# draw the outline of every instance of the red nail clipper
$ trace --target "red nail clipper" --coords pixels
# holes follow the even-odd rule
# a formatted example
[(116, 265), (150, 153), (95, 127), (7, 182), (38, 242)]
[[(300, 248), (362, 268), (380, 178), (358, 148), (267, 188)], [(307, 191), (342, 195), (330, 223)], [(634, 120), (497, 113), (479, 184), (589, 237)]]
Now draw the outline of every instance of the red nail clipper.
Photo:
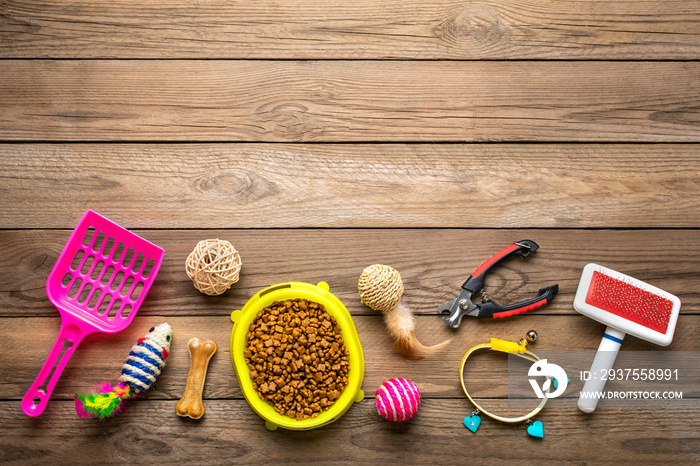
[(485, 283), (485, 277), (488, 272), (508, 258), (517, 255), (526, 258), (539, 248), (538, 244), (529, 240), (524, 240), (513, 244), (497, 253), (477, 268), (475, 272), (466, 280), (459, 295), (456, 299), (441, 304), (437, 309), (440, 314), (449, 312), (449, 317), (444, 317), (443, 321), (453, 328), (458, 328), (464, 315), (480, 318), (486, 317), (501, 318), (523, 313), (549, 303), (558, 292), (558, 285), (554, 285), (540, 289), (537, 296), (531, 299), (507, 306), (501, 306), (484, 296), (484, 300), (479, 304), (472, 303), (472, 297), (483, 290)]

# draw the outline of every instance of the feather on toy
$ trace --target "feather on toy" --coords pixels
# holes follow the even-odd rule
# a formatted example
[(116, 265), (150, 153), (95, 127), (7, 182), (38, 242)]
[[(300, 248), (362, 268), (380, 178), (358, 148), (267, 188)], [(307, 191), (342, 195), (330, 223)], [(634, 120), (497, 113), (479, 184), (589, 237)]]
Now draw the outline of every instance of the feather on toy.
[(169, 324), (163, 323), (150, 329), (147, 335), (140, 339), (132, 348), (122, 367), (119, 383), (113, 386), (108, 382), (101, 383), (95, 389), (83, 394), (74, 395), (77, 414), (81, 418), (88, 418), (95, 417), (103, 420), (122, 412), (124, 408), (123, 400), (135, 397), (142, 392), (152, 387), (163, 368), (168, 357), (172, 336), (172, 330)]
[(388, 332), (394, 341), (394, 346), (404, 357), (412, 359), (420, 359), (445, 346), (450, 340), (431, 346), (426, 346), (420, 343), (415, 335), (415, 319), (411, 310), (402, 298), (404, 288), (400, 273), (395, 269), (387, 265), (375, 264), (364, 269), (358, 281), (358, 290), (362, 303), (375, 310), (379, 310), (383, 313)]

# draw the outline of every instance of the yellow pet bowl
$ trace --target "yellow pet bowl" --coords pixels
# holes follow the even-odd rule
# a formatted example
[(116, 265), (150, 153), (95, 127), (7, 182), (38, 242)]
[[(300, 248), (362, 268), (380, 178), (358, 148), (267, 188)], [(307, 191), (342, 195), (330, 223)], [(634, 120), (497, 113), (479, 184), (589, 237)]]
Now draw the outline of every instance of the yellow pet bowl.
[[(328, 424), (340, 418), (354, 402), (359, 402), (365, 397), (361, 388), (364, 371), (364, 357), (357, 332), (349, 312), (340, 300), (330, 292), (328, 284), (323, 282), (316, 285), (300, 282), (289, 282), (268, 287), (253, 296), (242, 309), (233, 311), (230, 317), (234, 324), (231, 334), (230, 351), (232, 362), (241, 388), (247, 402), (256, 413), (265, 420), (265, 425), (270, 431), (280, 427), (293, 430), (308, 430)], [(245, 362), (243, 353), (246, 347), (246, 334), (259, 311), (277, 301), (283, 301), (297, 298), (306, 299), (323, 305), (328, 314), (335, 318), (341, 329), (341, 334), (349, 354), (349, 364), (348, 383), (339, 397), (329, 410), (324, 411), (315, 418), (309, 418), (299, 421), (276, 412), (273, 407), (260, 398), (249, 376), (250, 369)]]

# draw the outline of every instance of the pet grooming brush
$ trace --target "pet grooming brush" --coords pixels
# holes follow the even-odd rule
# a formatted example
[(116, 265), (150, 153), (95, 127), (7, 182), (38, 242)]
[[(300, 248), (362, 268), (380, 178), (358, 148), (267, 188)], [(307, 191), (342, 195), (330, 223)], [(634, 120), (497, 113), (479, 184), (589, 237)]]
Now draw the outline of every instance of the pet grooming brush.
[(672, 341), (680, 309), (680, 300), (675, 296), (651, 285), (613, 270), (592, 263), (585, 266), (580, 281), (574, 301), (574, 308), (580, 313), (607, 325), (605, 332), (590, 370), (590, 378), (586, 381), (578, 401), (578, 407), (584, 412), (589, 413), (594, 411), (606, 381), (604, 373), (612, 368), (623, 339), (626, 333), (662, 346), (668, 346)]

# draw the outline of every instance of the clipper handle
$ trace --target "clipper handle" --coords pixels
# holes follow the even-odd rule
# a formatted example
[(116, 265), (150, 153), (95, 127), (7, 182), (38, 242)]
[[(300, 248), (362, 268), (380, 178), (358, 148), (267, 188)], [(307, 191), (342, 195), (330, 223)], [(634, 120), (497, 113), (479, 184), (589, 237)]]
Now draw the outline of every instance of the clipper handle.
[(475, 292), (483, 288), (485, 284), (485, 276), (489, 271), (510, 257), (515, 255), (519, 255), (526, 258), (540, 247), (534, 241), (526, 240), (522, 240), (507, 247), (501, 250), (479, 266), (469, 277), (462, 286), (462, 288), (470, 291)]
[(485, 301), (479, 305), (480, 310), (477, 318), (488, 317), (499, 318), (511, 316), (529, 311), (549, 303), (558, 292), (558, 285), (553, 285), (546, 288), (540, 289), (537, 296), (528, 300), (518, 303), (506, 306), (501, 306), (492, 301)]

